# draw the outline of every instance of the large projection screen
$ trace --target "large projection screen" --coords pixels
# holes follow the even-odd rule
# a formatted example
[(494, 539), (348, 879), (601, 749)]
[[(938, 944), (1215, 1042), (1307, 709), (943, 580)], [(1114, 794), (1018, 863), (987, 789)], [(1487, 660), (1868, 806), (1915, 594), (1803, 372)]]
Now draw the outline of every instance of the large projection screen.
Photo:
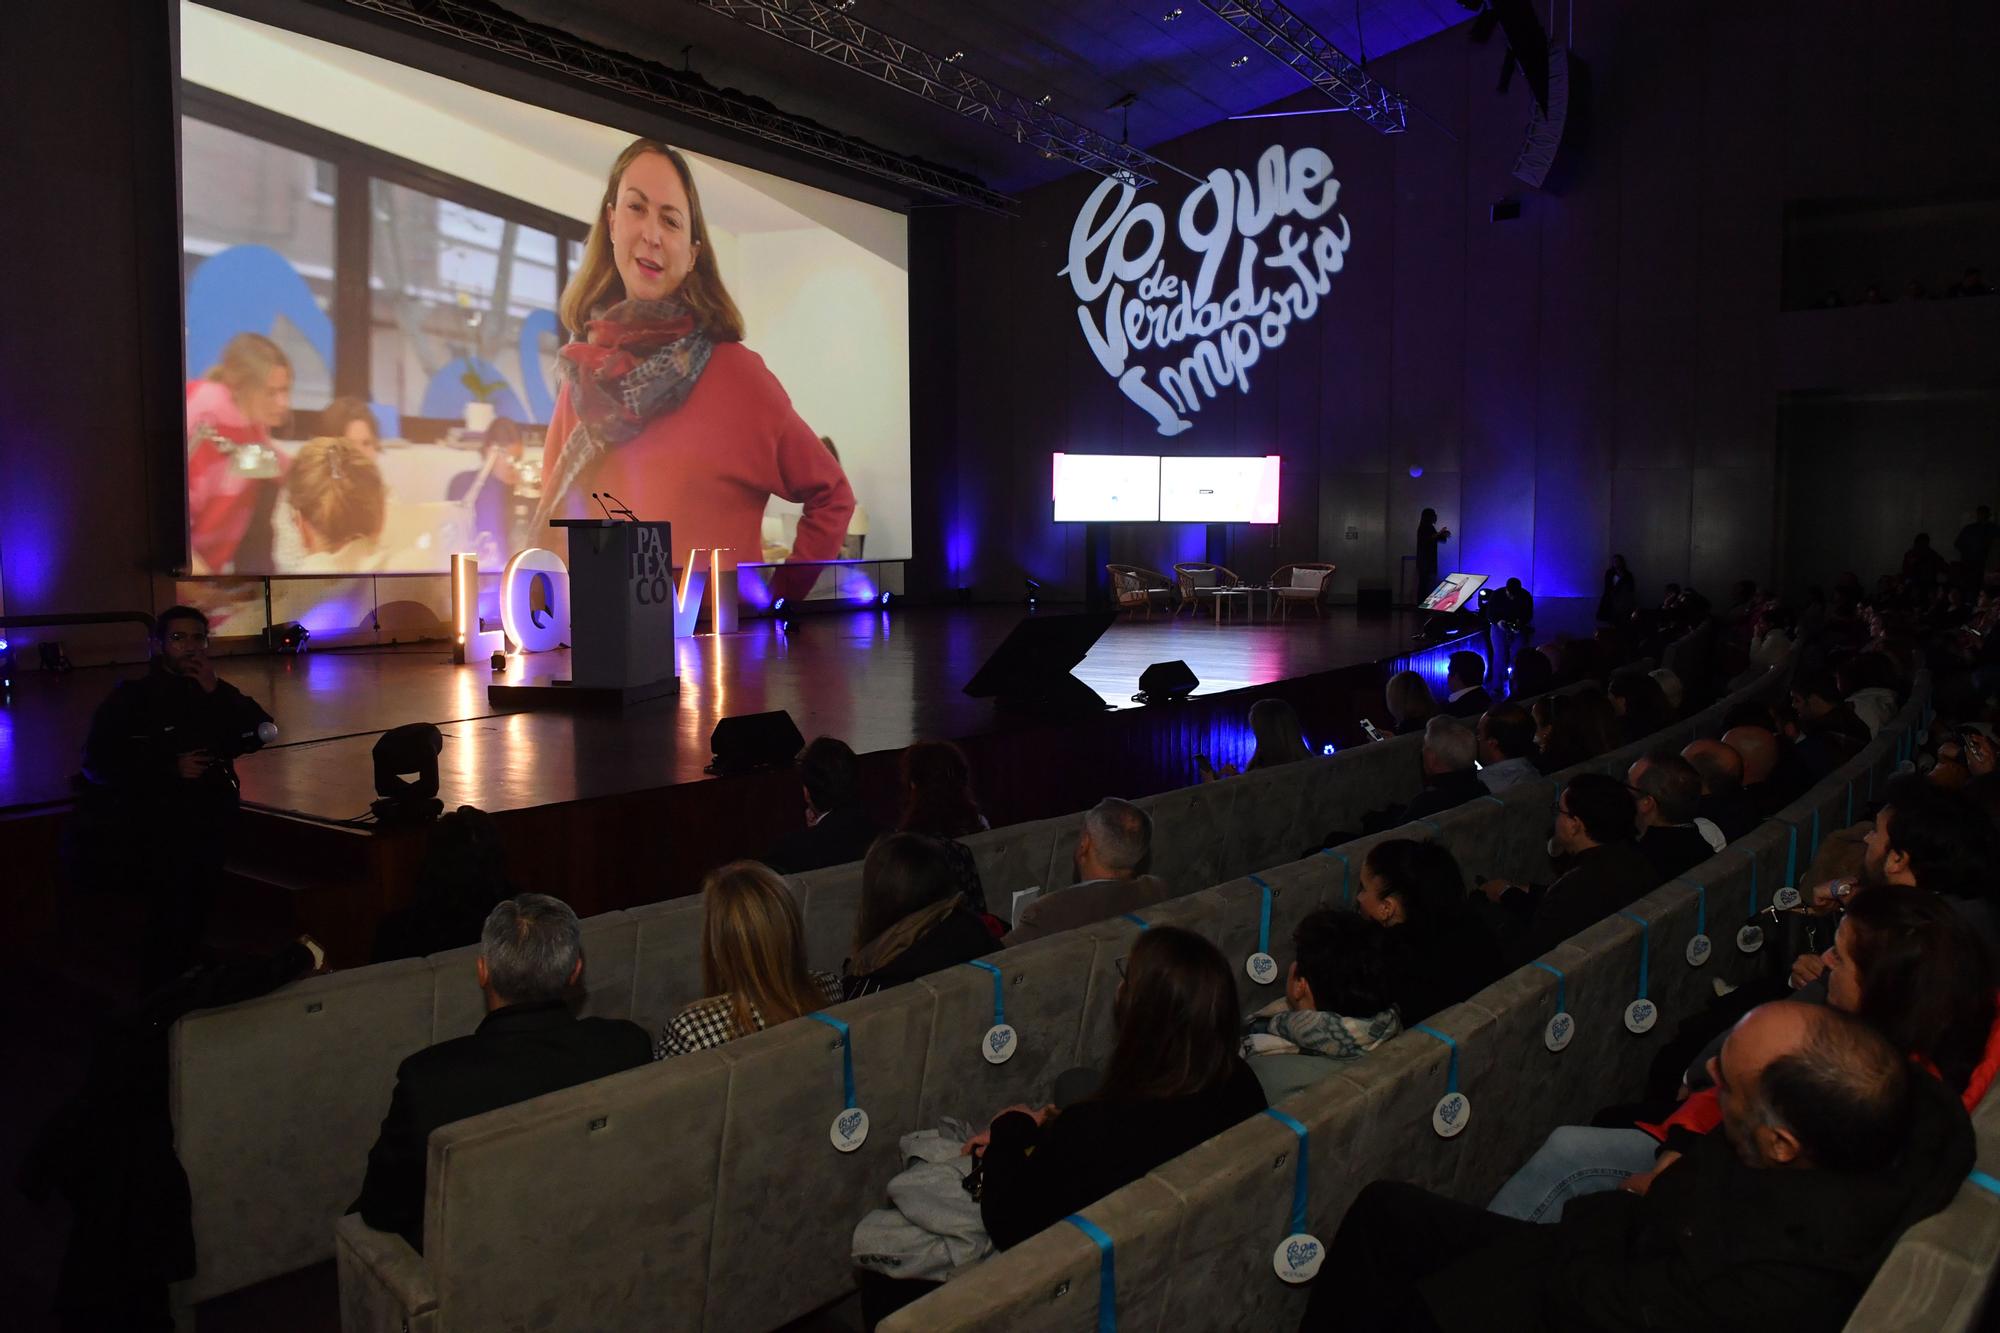
[(1055, 522), (1153, 522), (1159, 517), (1159, 457), (1150, 456), (1091, 455), (1058, 453), (1053, 455), (1053, 514)]
[[(627, 189), (603, 208), (610, 168), (635, 135), (185, 1), (179, 10), (188, 500), (193, 573), (200, 575), (443, 573), (453, 552), (470, 551), (494, 568), (518, 548), (548, 544), (547, 518), (598, 513), (591, 491), (610, 491), (645, 518), (672, 522), (677, 565), (695, 548), (727, 547), (726, 564), (910, 557), (907, 225), (903, 215), (716, 159), (686, 153), (709, 243), (697, 256), (686, 192), (644, 198), (621, 233)], [(613, 275), (597, 313), (621, 314), (622, 348), (566, 354), (560, 296), (576, 273)], [(697, 317), (651, 304), (624, 304), (631, 294), (698, 292), (709, 272), (742, 316), (738, 341), (710, 291)], [(607, 263), (590, 265), (585, 241), (596, 219), (608, 222)], [(696, 279), (675, 275), (680, 255), (694, 256)], [(638, 161), (673, 173), (668, 158), (646, 153)]]
[(1279, 520), (1280, 456), (1258, 457), (1163, 457), (1160, 472), (1160, 520), (1170, 522), (1276, 524)]

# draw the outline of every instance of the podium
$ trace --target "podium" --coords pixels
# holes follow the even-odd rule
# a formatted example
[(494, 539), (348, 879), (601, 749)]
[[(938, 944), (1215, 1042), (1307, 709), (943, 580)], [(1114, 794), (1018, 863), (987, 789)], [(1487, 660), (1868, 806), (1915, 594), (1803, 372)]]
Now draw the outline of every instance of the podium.
[(675, 646), (675, 599), (669, 523), (591, 519), (553, 519), (551, 525), (568, 531), (570, 678), (513, 684), (496, 683), (488, 689), (492, 704), (515, 708), (557, 708), (583, 706), (622, 706), (679, 693)]

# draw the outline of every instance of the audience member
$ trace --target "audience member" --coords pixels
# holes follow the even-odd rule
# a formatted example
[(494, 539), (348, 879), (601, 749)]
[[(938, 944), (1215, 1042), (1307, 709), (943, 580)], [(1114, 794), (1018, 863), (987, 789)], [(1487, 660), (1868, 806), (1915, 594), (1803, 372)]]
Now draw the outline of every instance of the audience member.
[(1551, 695), (1537, 701), (1532, 711), (1537, 721), (1538, 769), (1545, 774), (1553, 774), (1612, 751), (1623, 744), (1616, 715), (1607, 697), (1592, 686), (1567, 693)]
[(1024, 908), (1004, 940), (1009, 947), (1050, 934), (1154, 906), (1172, 894), (1165, 880), (1144, 871), (1149, 860), (1152, 823), (1148, 813), (1127, 801), (1107, 797), (1086, 814), (1073, 857), (1075, 883), (1065, 888), (1048, 887)]
[(1837, 1329), (1903, 1229), (1951, 1201), (1975, 1157), (1965, 1109), (1936, 1079), (1911, 1072), (1901, 1053), (1869, 1026), (1825, 1007), (1778, 1003), (1755, 1009), (1739, 1023), (1718, 1060), (1723, 1133), (1704, 1136), (1658, 1175), (1628, 1180), (1625, 1189), (1575, 1200), (1557, 1225), (1537, 1227), (1399, 1183), (1376, 1182), (1356, 1197), (1330, 1249), (1325, 1271), (1336, 1276), (1315, 1289), (1303, 1328), (1487, 1330), (1516, 1328)]
[(1659, 683), (1646, 672), (1635, 669), (1626, 669), (1614, 673), (1606, 686), (1606, 694), (1620, 722), (1620, 744), (1634, 744), (1646, 740), (1666, 726), (1672, 719), (1666, 696)]
[(1531, 961), (1603, 918), (1630, 905), (1660, 883), (1635, 844), (1637, 812), (1633, 794), (1623, 783), (1606, 775), (1585, 773), (1571, 780), (1559, 793), (1551, 852), (1568, 859), (1569, 869), (1545, 888), (1492, 880), (1479, 888), (1496, 910), (1492, 917), (1508, 959), (1516, 965)]
[[(1478, 740), (1473, 730), (1454, 717), (1438, 716), (1427, 723), (1420, 755), (1423, 789), (1406, 804), (1371, 813), (1364, 818), (1365, 831), (1372, 832), (1393, 828), (1417, 819), (1427, 819), (1487, 794), (1476, 767)], [(1324, 845), (1331, 846), (1347, 839), (1331, 833)]]
[(1524, 649), (1515, 658), (1508, 688), (1508, 698), (1516, 700), (1528, 700), (1544, 694), (1555, 686), (1555, 668), (1548, 654), (1540, 649)]
[(1648, 673), (1660, 688), (1667, 708), (1669, 721), (1682, 715), (1685, 698), (1685, 687), (1678, 674), (1668, 668), (1660, 667)]
[(1596, 609), (1596, 621), (1606, 624), (1624, 624), (1630, 620), (1637, 607), (1637, 584), (1623, 555), (1614, 555), (1611, 566), (1605, 570), (1603, 591)]
[(1982, 271), (1976, 266), (1968, 266), (1959, 279), (1947, 289), (1947, 297), (1970, 297), (1990, 295), (1993, 290), (1984, 279)]
[(850, 1000), (907, 982), (997, 950), (999, 943), (966, 901), (947, 844), (935, 838), (913, 833), (897, 833), (878, 840), (865, 859), (855, 939), (855, 951), (842, 970), (843, 996)]
[(1993, 521), (1990, 506), (1981, 505), (1976, 508), (1973, 519), (1962, 528), (1954, 541), (1954, 548), (1957, 552), (1966, 572), (1966, 583), (1975, 587), (1979, 586), (1987, 569), (1996, 534), (2000, 531)]
[(959, 839), (990, 827), (972, 791), (969, 765), (962, 750), (947, 741), (925, 741), (909, 745), (900, 758), (900, 771), (906, 804), (898, 827), (898, 832), (924, 834), (941, 841), (958, 889), (973, 912), (984, 916), (989, 911), (975, 857)]
[(370, 962), (422, 957), (480, 942), (487, 917), (499, 902), (514, 896), (496, 823), (486, 811), (467, 805), (443, 816), (431, 827), (410, 906), (386, 914), (377, 925)]
[(1391, 968), (1393, 957), (1382, 926), (1356, 913), (1337, 909), (1322, 909), (1305, 917), (1293, 932), (1294, 958), (1287, 971), (1284, 995), (1249, 1017), (1240, 1049), (1271, 1105), (1332, 1073), (1339, 1063), (1356, 1060), (1403, 1031), (1392, 997)]
[(76, 878), (93, 889), (123, 894), (142, 887), (146, 912), (145, 989), (169, 979), (196, 961), (241, 801), (234, 759), (265, 745), (271, 717), (257, 702), (218, 677), (210, 661), (209, 620), (199, 609), (177, 605), (159, 614), (151, 640), (152, 660), (145, 675), (120, 682), (96, 709), (86, 740), (75, 816), (66, 835), (66, 857)]
[(966, 1151), (979, 1154), (978, 1191), (985, 1228), (996, 1247), (1006, 1250), (1267, 1107), (1256, 1077), (1237, 1053), (1242, 1027), (1233, 969), (1211, 942), (1187, 930), (1162, 925), (1139, 933), (1120, 968), (1122, 979), (1113, 1003), (1118, 1036), (1100, 1085), (1088, 1096), (1066, 1107), (1010, 1107), (995, 1116), (988, 1131), (969, 1140)]
[(1391, 998), (1406, 1026), (1466, 1000), (1504, 974), (1505, 968), (1500, 946), (1491, 929), (1477, 917), (1468, 898), (1464, 875), (1452, 853), (1440, 843), (1411, 839), (1386, 839), (1371, 846), (1361, 868), (1354, 910), (1389, 930), (1393, 958), (1389, 973)]
[(1635, 795), (1639, 836), (1638, 850), (1652, 868), (1654, 885), (1674, 880), (1722, 849), (1711, 843), (1695, 823), (1700, 798), (1701, 778), (1692, 765), (1670, 749), (1657, 749), (1636, 761), (1629, 768), (1626, 781)]
[(1725, 845), (1748, 835), (1761, 821), (1754, 804), (1743, 785), (1744, 764), (1742, 756), (1724, 742), (1717, 740), (1696, 740), (1683, 749), (1680, 756), (1693, 766), (1701, 781), (1701, 796), (1697, 806), (1697, 825), (1705, 822), (1717, 830)]
[(1385, 687), (1385, 704), (1391, 720), (1394, 734), (1405, 735), (1420, 732), (1428, 721), (1440, 711), (1428, 683), (1420, 674), (1412, 670), (1405, 670), (1392, 676)]
[(1460, 718), (1476, 717), (1490, 706), (1492, 700), (1484, 686), (1486, 662), (1478, 653), (1458, 650), (1449, 657), (1446, 685), (1447, 698), (1442, 711), (1451, 717)]
[(1917, 533), (1910, 549), (1905, 553), (1902, 563), (1902, 575), (1906, 588), (1916, 593), (1927, 593), (1945, 573), (1945, 563), (1942, 556), (1933, 548), (1929, 533)]
[(627, 1020), (575, 1017), (564, 1002), (566, 993), (581, 982), (585, 964), (576, 914), (557, 898), (529, 893), (499, 903), (486, 920), (476, 972), (488, 1013), (474, 1033), (426, 1048), (401, 1062), (387, 1115), (369, 1156), (360, 1196), (351, 1207), (371, 1228), (400, 1234), (415, 1249), (422, 1252), (428, 1138), (433, 1130), (447, 1124), (649, 1062), (652, 1043), (643, 1029)]
[(1801, 670), (1794, 677), (1789, 701), (1797, 720), (1791, 730), (1795, 753), (1805, 773), (1807, 784), (1819, 781), (1855, 755), (1872, 739), (1869, 730), (1842, 696), (1831, 672)]
[(1245, 766), (1245, 771), (1274, 767), (1310, 758), (1314, 754), (1304, 739), (1298, 717), (1291, 704), (1279, 698), (1264, 698), (1253, 703), (1249, 713), (1249, 725), (1255, 744), (1254, 754)]
[(1535, 779), (1540, 776), (1535, 764), (1536, 724), (1527, 709), (1511, 702), (1497, 705), (1481, 715), (1477, 728), (1478, 755), (1480, 763), (1479, 778), (1487, 792), (1496, 795), (1521, 782)]
[(1804, 793), (1806, 785), (1797, 775), (1795, 762), (1768, 724), (1737, 724), (1731, 723), (1721, 741), (1741, 758), (1743, 769), (1743, 788), (1760, 818), (1769, 818)]
[(729, 1041), (839, 1002), (843, 996), (839, 977), (808, 968), (802, 919), (792, 892), (777, 873), (755, 861), (736, 861), (709, 873), (703, 882), (702, 983), (706, 998), (682, 1007), (653, 1044), (654, 1059), (663, 1059), (721, 1046)]
[(1870, 740), (1892, 722), (1900, 708), (1893, 667), (1888, 658), (1880, 653), (1860, 653), (1843, 662), (1835, 673), (1837, 693), (1866, 728)]
[[(2000, 1028), (1996, 1028), (1993, 975), (1976, 934), (1941, 898), (1911, 887), (1886, 885), (1856, 894), (1825, 957), (1826, 1003), (1869, 1024), (1908, 1055), (1912, 1065), (1937, 1075), (1970, 1112), (1985, 1094), (2000, 1067)], [(1721, 1125), (1717, 1092), (1708, 1079), (1658, 1124), (1607, 1124), (1609, 1112), (1594, 1126), (1566, 1126), (1555, 1130), (1534, 1157), (1498, 1193), (1489, 1207), (1498, 1214), (1537, 1222), (1557, 1222), (1568, 1199), (1616, 1188), (1628, 1176), (1657, 1172), (1685, 1152), (1693, 1140)]]
[(862, 806), (857, 757), (850, 747), (837, 738), (821, 736), (808, 743), (794, 763), (802, 787), (805, 811), (805, 827), (782, 836), (764, 858), (766, 865), (782, 874), (795, 874), (861, 860), (881, 831)]

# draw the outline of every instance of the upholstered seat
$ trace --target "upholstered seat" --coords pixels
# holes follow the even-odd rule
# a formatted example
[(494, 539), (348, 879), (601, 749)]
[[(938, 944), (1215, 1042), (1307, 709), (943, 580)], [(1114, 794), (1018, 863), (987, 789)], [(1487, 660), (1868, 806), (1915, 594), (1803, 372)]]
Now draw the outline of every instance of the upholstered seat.
[(1119, 564), (1106, 564), (1106, 570), (1116, 606), (1122, 611), (1144, 611), (1149, 618), (1156, 605), (1172, 610), (1177, 609), (1181, 596), (1177, 583), (1162, 573), (1142, 567)]
[(1211, 603), (1218, 589), (1240, 587), (1243, 579), (1223, 565), (1201, 562), (1184, 562), (1175, 564), (1174, 570), (1183, 602), (1190, 610), (1197, 610), (1202, 604)]
[(1318, 615), (1323, 616), (1325, 599), (1337, 566), (1330, 563), (1307, 562), (1283, 566), (1273, 573), (1269, 582), (1272, 595), (1277, 600), (1282, 618), (1286, 617), (1294, 604), (1310, 604)]

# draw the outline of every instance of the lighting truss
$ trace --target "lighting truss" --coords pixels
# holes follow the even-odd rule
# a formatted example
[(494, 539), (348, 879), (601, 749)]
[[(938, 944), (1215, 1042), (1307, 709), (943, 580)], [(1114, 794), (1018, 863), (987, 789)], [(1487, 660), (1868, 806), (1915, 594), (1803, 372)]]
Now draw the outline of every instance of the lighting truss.
[(998, 87), (962, 67), (959, 55), (940, 57), (875, 29), (818, 0), (694, 0), (704, 7), (1009, 135), (1018, 143), (1137, 188), (1153, 184), (1162, 170), (1198, 179), (1140, 150), (1113, 140), (1040, 104)]
[(1205, 6), (1327, 95), (1339, 109), (1354, 113), (1375, 130), (1386, 134), (1406, 131), (1407, 101), (1377, 82), (1308, 23), (1298, 17), (1277, 0), (1201, 0)]
[(999, 214), (1013, 214), (1017, 201), (978, 182), (857, 140), (649, 62), (603, 49), (549, 28), (525, 22), (486, 5), (454, 0), (344, 0), (348, 5), (409, 23), (477, 47), (656, 106), (678, 116), (700, 120), (952, 202)]

